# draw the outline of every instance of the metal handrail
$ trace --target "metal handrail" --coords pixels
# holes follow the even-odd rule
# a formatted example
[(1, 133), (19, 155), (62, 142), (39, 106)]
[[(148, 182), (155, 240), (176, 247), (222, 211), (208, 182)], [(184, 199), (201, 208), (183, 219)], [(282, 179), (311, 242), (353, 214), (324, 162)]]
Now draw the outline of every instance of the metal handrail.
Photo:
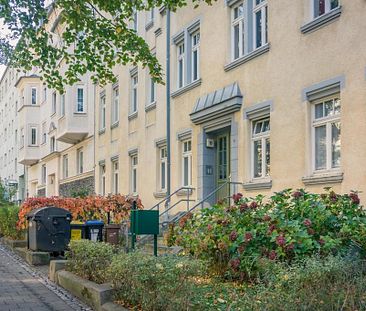
[(152, 210), (156, 208), (159, 210), (159, 206), (163, 203), (169, 199), (174, 195), (180, 191), (183, 190), (193, 191), (196, 188), (188, 187), (181, 187), (179, 188), (168, 196), (166, 197), (162, 200), (156, 204), (151, 208), (148, 210)]
[[(193, 202), (196, 200), (190, 199), (182, 199), (178, 201), (163, 212), (160, 215), (159, 213), (159, 217), (160, 217), (167, 213), (168, 212), (180, 203), (183, 202)], [(188, 213), (189, 209), (189, 205), (186, 207), (188, 207), (187, 210)]]

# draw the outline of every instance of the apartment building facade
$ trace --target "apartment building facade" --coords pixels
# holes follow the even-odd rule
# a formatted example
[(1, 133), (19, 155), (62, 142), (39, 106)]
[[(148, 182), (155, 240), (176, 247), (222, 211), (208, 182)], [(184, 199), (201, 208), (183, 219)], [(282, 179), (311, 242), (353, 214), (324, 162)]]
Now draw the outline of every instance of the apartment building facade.
[[(362, 18), (366, 5), (364, 1), (328, 0), (276, 1), (264, 0), (216, 1), (212, 6), (201, 5), (195, 9), (190, 6), (179, 10), (171, 16), (171, 146), (171, 192), (186, 186), (193, 187), (191, 198), (197, 201), (205, 198), (227, 180), (238, 183), (235, 190), (252, 197), (260, 193), (267, 195), (286, 188), (303, 188), (318, 192), (325, 187), (332, 187), (339, 192), (358, 190), (365, 192), (366, 172), (363, 163), (366, 153), (366, 124), (363, 120), (366, 113), (364, 102), (366, 97), (366, 44), (362, 38), (366, 25), (366, 20)], [(153, 206), (166, 195), (167, 185), (166, 104), (165, 86), (153, 84), (146, 69), (139, 67), (121, 67), (114, 69), (119, 83), (97, 88), (95, 109), (96, 119), (96, 192), (100, 194), (119, 192), (139, 195), (147, 208)], [(145, 38), (165, 69), (166, 49), (166, 22), (165, 11), (158, 8), (150, 12), (140, 12), (133, 26)], [(172, 200), (178, 201), (187, 191), (178, 191)]]
[(25, 183), (24, 166), (18, 163), (19, 156), (18, 155), (19, 148), (18, 147), (18, 134), (19, 136), (18, 127), (19, 120), (18, 117), (18, 112), (19, 100), (18, 93), (14, 87), (16, 81), (21, 73), (16, 70), (11, 68), (7, 68), (0, 81), (0, 181), (7, 190), (8, 195), (12, 194), (11, 200), (18, 201), (23, 200), (26, 195)]

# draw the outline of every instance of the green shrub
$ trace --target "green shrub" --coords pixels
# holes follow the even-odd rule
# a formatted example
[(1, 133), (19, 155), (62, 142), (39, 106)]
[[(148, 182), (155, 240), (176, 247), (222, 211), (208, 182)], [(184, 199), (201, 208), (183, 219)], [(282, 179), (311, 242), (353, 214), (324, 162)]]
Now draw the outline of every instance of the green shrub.
[(210, 208), (203, 209), (198, 213), (186, 215), (175, 229), (174, 236), (168, 239), (185, 248), (190, 254), (202, 259), (208, 259), (217, 272), (224, 273), (232, 278), (241, 279), (251, 279), (256, 278), (259, 272), (259, 259), (264, 258), (289, 262), (318, 254), (322, 256), (335, 253), (347, 248), (352, 244), (360, 245), (364, 250), (366, 246), (366, 212), (362, 207), (356, 191), (346, 195), (338, 195), (331, 190), (321, 195), (308, 193), (303, 190), (293, 191), (288, 189), (272, 196), (267, 202), (263, 201), (264, 197), (244, 198), (240, 193), (233, 196), (235, 202), (234, 206), (216, 205)]
[(4, 206), (0, 207), (0, 233), (4, 236), (15, 240), (19, 240), (24, 238), (24, 231), (20, 230), (17, 229), (16, 225), (19, 219), (18, 216), (19, 211), (19, 207), (15, 206), (11, 206), (7, 205), (9, 206)]
[(193, 296), (195, 288), (193, 278), (203, 273), (203, 266), (202, 262), (188, 257), (180, 257), (172, 256), (156, 257), (136, 252), (127, 254), (119, 254), (113, 260), (108, 273), (113, 285), (117, 292), (115, 298), (127, 306), (139, 307), (143, 310), (160, 311), (167, 311), (172, 310), (176, 311), (189, 309), (191, 304), (191, 297)]
[(95, 242), (87, 240), (82, 240), (78, 241), (70, 241), (70, 250), (66, 253), (67, 261), (66, 269), (85, 279), (95, 282), (100, 284), (106, 282), (106, 271), (112, 260), (114, 253), (114, 249), (112, 245), (101, 242)]

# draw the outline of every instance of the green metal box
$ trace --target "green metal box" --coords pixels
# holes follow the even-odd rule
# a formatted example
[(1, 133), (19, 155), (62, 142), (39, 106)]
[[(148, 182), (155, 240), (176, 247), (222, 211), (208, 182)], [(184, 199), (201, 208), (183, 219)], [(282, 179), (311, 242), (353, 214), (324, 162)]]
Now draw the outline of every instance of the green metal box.
[(159, 233), (159, 212), (155, 210), (132, 210), (131, 213), (131, 233), (138, 235), (158, 235)]

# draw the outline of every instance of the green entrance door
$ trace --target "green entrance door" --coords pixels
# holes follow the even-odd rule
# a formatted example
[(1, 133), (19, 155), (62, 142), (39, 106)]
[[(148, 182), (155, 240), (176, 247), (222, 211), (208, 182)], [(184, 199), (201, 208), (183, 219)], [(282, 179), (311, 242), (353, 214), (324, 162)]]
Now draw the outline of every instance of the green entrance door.
[[(217, 172), (216, 177), (217, 175), (217, 187), (219, 187), (223, 184), (228, 181), (230, 174), (230, 136), (228, 132), (217, 137), (217, 154), (216, 158)], [(229, 190), (230, 186), (228, 184), (227, 187), (224, 187), (218, 191), (216, 197), (217, 201), (224, 200), (228, 198), (230, 194)]]

